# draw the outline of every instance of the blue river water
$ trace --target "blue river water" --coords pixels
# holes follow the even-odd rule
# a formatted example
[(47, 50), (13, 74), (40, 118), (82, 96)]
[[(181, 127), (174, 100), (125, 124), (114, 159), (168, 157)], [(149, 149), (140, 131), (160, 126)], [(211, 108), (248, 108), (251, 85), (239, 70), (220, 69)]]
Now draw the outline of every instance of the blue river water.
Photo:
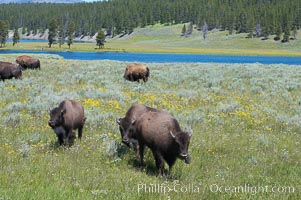
[(161, 53), (163, 54), (147, 53), (135, 53), (113, 52), (61, 52), (45, 51), (15, 50), (0, 50), (0, 55), (3, 54), (52, 54), (61, 56), (65, 59), (88, 60), (115, 60), (119, 61), (140, 62), (144, 62), (148, 63), (152, 62), (161, 63), (173, 63), (171, 62), (180, 63), (195, 63), (199, 62), (206, 63), (251, 63), (276, 64), (301, 65), (301, 57), (295, 57), (273, 56), (242, 56), (220, 55), (191, 54), (169, 54)]

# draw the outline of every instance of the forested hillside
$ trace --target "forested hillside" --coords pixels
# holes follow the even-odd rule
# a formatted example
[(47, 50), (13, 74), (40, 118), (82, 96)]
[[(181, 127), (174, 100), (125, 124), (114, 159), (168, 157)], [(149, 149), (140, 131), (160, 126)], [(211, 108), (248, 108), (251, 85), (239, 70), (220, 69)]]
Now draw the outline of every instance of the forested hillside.
[(134, 27), (142, 27), (156, 23), (169, 24), (173, 24), (191, 22), (197, 25), (201, 31), (205, 24), (205, 28), (209, 30), (216, 28), (222, 30), (228, 30), (230, 34), (235, 33), (249, 33), (250, 37), (256, 36), (267, 37), (272, 34), (275, 35), (277, 39), (288, 40), (290, 36), (294, 36), (301, 25), (301, 0), (209, 0), (211, 1), (204, 0), (111, 0), (91, 3), (65, 4), (58, 4), (42, 3), (34, 4), (30, 3), (22, 4), (8, 4), (0, 6), (0, 20), (7, 20), (9, 25), (9, 29), (13, 29), (23, 27), (23, 32), (28, 32), (41, 33), (49, 28), (50, 22), (55, 19), (59, 30), (66, 32), (69, 23), (75, 22), (75, 35), (94, 35), (99, 29), (105, 29), (109, 35), (128, 34), (132, 32)]

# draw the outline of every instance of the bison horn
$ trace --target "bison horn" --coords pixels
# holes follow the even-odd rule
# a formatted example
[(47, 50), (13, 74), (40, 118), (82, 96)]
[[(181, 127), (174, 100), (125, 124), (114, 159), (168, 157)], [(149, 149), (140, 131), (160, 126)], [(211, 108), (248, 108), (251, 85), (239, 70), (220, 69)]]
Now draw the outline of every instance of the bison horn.
[(66, 109), (62, 109), (61, 112), (61, 114), (65, 114), (66, 113)]
[(190, 132), (188, 132), (188, 136), (191, 137), (192, 135), (192, 133)]
[(134, 118), (131, 122), (132, 126), (136, 121)]
[(121, 119), (122, 118), (118, 118), (117, 120), (116, 118), (116, 122), (120, 125)]
[(171, 132), (173, 131), (170, 131), (170, 135), (174, 138), (175, 138), (175, 135)]

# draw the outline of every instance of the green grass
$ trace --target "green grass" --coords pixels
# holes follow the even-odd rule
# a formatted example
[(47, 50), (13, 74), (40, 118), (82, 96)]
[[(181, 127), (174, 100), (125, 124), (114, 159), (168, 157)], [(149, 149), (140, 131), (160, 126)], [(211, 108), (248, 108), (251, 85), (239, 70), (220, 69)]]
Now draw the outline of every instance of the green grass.
[[(198, 31), (194, 29), (191, 37), (180, 37), (183, 24), (167, 26), (157, 24), (153, 26), (149, 26), (145, 28), (136, 28), (132, 34), (121, 37), (117, 36), (111, 39), (107, 38), (104, 49), (99, 50), (95, 42), (91, 43), (74, 43), (71, 47), (70, 51), (114, 51), (160, 53), (183, 53), (206, 54), (248, 55), (260, 55), (279, 56), (283, 55), (288, 56), (301, 56), (301, 31), (297, 35), (297, 39), (286, 43), (277, 42), (273, 40), (274, 36), (270, 36), (268, 40), (262, 40), (262, 38), (246, 38), (248, 34), (235, 34), (229, 35), (227, 31), (223, 31), (213, 30), (209, 32), (206, 40), (203, 39), (202, 32)], [(5, 49), (25, 49), (63, 51), (69, 51), (68, 47), (65, 43), (60, 49), (56, 43), (50, 50), (47, 43), (19, 43), (17, 46), (13, 47), (11, 43), (8, 43)]]
[[(26, 70), (23, 74), (23, 80), (8, 80), (0, 83), (1, 94), (0, 99), (0, 199), (118, 199), (301, 199), (301, 178), (300, 153), (301, 131), (301, 66), (248, 64), (216, 64), (212, 63), (196, 64), (160, 64), (154, 63), (148, 64), (152, 76), (146, 84), (131, 83), (122, 78), (126, 63), (114, 61), (92, 61), (66, 60), (54, 55), (34, 55), (41, 60), (41, 71)], [(177, 118), (182, 128), (193, 133), (189, 150), (193, 161), (189, 166), (178, 160), (175, 165), (171, 176), (164, 177), (156, 176), (154, 160), (148, 149), (145, 155), (146, 167), (139, 169), (135, 153), (122, 145), (119, 131), (115, 119), (122, 116), (133, 103), (141, 103), (157, 108), (163, 108)], [(55, 135), (48, 125), (48, 109), (58, 105), (65, 98), (73, 98), (83, 103), (87, 118), (82, 141), (69, 148), (57, 147)], [(171, 192), (167, 194), (142, 190), (138, 192), (138, 184), (156, 184), (179, 188), (192, 187), (186, 192)], [(248, 192), (225, 192), (225, 186), (231, 189), (248, 186)], [(14, 62), (16, 55), (0, 55), (0, 60)], [(224, 187), (222, 192), (209, 191), (217, 185)], [(272, 192), (273, 187), (283, 189), (283, 192)], [(268, 187), (268, 192), (255, 189), (259, 187)], [(291, 192), (286, 187), (294, 188)]]

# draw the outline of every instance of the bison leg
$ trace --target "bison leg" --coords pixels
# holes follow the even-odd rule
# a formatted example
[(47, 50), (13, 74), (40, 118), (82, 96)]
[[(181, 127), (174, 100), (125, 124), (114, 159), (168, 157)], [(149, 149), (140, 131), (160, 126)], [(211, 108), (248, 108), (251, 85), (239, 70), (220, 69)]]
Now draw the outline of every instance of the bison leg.
[(166, 159), (167, 164), (168, 162), (169, 169), (169, 173), (171, 173), (172, 169), (173, 166), (176, 160), (176, 157), (170, 156), (172, 157), (168, 157), (168, 159)]
[(59, 145), (63, 145), (64, 144), (64, 140), (65, 136), (62, 134), (58, 135), (57, 134)]
[(133, 75), (131, 73), (129, 76), (129, 80), (133, 82), (134, 80)]
[(140, 166), (144, 166), (144, 151), (145, 147), (144, 143), (139, 142), (139, 147), (138, 145), (139, 150), (140, 162)]
[(78, 128), (78, 139), (81, 140), (82, 136), (82, 132), (83, 128), (82, 126)]
[(163, 175), (164, 171), (164, 162), (163, 158), (160, 153), (159, 153), (155, 151), (153, 151), (153, 155), (155, 159), (156, 167), (160, 174), (161, 175)]
[(66, 141), (67, 141), (66, 144), (70, 146), (72, 146), (74, 143), (75, 135), (74, 131), (70, 130), (67, 136)]

